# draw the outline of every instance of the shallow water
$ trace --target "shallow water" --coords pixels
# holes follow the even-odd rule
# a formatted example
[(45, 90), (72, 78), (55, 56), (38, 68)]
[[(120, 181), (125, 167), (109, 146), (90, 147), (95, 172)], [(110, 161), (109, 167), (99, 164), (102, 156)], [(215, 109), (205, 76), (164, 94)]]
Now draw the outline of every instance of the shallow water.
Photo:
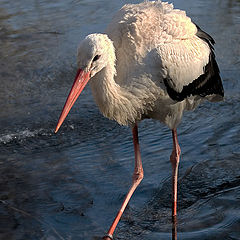
[[(93, 32), (102, 32), (111, 18), (114, 11), (118, 9), (125, 3), (139, 1), (75, 0), (66, 0), (53, 3), (46, 1), (12, 1), (0, 0), (0, 74), (1, 78), (0, 99), (0, 190), (0, 239), (32, 239), (99, 239), (108, 229), (122, 201), (130, 183), (133, 169), (133, 149), (130, 129), (104, 118), (99, 112), (87, 87), (77, 102), (57, 135), (54, 134), (54, 128), (75, 74), (76, 47), (79, 41), (86, 35)], [(178, 239), (240, 239), (240, 127), (239, 123), (240, 115), (240, 80), (240, 0), (214, 0), (210, 1), (198, 0), (174, 0), (175, 6), (186, 10), (189, 16), (205, 30), (213, 36), (217, 43), (215, 47), (225, 90), (225, 101), (217, 104), (205, 103), (193, 112), (186, 113), (178, 131), (182, 154), (180, 168), (178, 223)], [(145, 177), (127, 208), (117, 229), (114, 239), (171, 239), (171, 166), (169, 162), (169, 156), (171, 152), (171, 133), (166, 127), (157, 122), (146, 120), (139, 125), (141, 148)]]

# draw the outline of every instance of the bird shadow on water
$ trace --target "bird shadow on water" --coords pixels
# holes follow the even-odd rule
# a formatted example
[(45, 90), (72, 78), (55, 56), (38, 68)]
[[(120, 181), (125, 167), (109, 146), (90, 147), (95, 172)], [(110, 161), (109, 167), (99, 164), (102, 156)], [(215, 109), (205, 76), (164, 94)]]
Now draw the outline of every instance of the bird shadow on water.
[(237, 207), (240, 203), (240, 174), (239, 176), (240, 169), (238, 161), (240, 156), (232, 155), (227, 158), (215, 161), (211, 160), (207, 160), (195, 165), (186, 171), (179, 181), (178, 206), (178, 219), (172, 222), (171, 213), (171, 179), (166, 179), (153, 195), (152, 199), (141, 209), (135, 209), (129, 206), (122, 219), (122, 222), (116, 234), (116, 239), (142, 239), (146, 240), (151, 239), (170, 239), (174, 240), (179, 239), (210, 239), (239, 239), (240, 235), (239, 227), (240, 219), (240, 211)]

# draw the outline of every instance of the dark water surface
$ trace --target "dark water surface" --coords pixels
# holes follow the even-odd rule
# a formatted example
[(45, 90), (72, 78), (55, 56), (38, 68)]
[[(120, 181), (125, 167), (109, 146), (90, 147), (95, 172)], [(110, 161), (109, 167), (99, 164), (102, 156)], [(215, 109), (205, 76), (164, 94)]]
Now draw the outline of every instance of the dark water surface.
[[(57, 135), (54, 134), (54, 128), (67, 94), (72, 83), (76, 67), (75, 61), (78, 42), (86, 35), (93, 32), (102, 32), (116, 10), (129, 1), (85, 0), (39, 1), (28, 0), (14, 1), (0, 0), (0, 166), (0, 239), (11, 240), (99, 239), (108, 229), (124, 197), (130, 183), (133, 170), (134, 158), (131, 130), (106, 119), (100, 114), (87, 87), (74, 107)], [(216, 52), (225, 88), (225, 101), (217, 104), (205, 103), (193, 112), (186, 113), (179, 128), (179, 139), (182, 150), (180, 169), (178, 225), (178, 239), (212, 239), (240, 239), (240, 110), (240, 0), (174, 0), (175, 6), (186, 10), (196, 23), (213, 36), (217, 43)], [(169, 160), (172, 144), (170, 130), (157, 122), (149, 120), (142, 122), (139, 127), (142, 156), (145, 173), (145, 177), (126, 210), (115, 234), (116, 239), (127, 239), (162, 240), (171, 239), (171, 166)]]

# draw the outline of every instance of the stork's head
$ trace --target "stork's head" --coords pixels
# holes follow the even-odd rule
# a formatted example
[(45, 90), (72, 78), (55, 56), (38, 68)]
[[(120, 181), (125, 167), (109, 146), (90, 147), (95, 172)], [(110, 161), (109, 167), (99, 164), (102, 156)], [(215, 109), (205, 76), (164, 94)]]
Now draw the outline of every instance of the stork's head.
[(115, 59), (114, 48), (112, 43), (110, 39), (104, 34), (90, 34), (81, 42), (78, 48), (77, 59), (78, 70), (73, 84), (59, 119), (55, 132), (57, 132), (70, 110), (73, 105), (84, 88), (90, 79), (104, 68), (105, 68), (110, 61), (114, 63)]
[(77, 61), (78, 67), (86, 72), (90, 72), (90, 77), (92, 77), (98, 72), (102, 70), (108, 63), (111, 59), (114, 54), (111, 54), (115, 52), (114, 51), (113, 45), (111, 41), (106, 34), (90, 34), (82, 41), (81, 42), (78, 48), (77, 57)]

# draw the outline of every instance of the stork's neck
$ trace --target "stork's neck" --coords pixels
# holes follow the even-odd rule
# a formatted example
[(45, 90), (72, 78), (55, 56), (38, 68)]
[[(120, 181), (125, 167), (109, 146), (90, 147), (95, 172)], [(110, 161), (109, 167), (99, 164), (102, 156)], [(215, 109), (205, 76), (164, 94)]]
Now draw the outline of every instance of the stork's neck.
[(91, 79), (90, 83), (92, 90), (92, 92), (96, 102), (104, 116), (108, 117), (109, 119), (116, 120), (119, 124), (124, 125), (134, 124), (138, 120), (140, 120), (141, 114), (140, 102), (136, 95), (132, 94), (128, 87), (117, 84), (115, 80), (116, 70), (114, 61), (114, 57), (113, 60), (109, 62), (105, 68), (104, 68)]

